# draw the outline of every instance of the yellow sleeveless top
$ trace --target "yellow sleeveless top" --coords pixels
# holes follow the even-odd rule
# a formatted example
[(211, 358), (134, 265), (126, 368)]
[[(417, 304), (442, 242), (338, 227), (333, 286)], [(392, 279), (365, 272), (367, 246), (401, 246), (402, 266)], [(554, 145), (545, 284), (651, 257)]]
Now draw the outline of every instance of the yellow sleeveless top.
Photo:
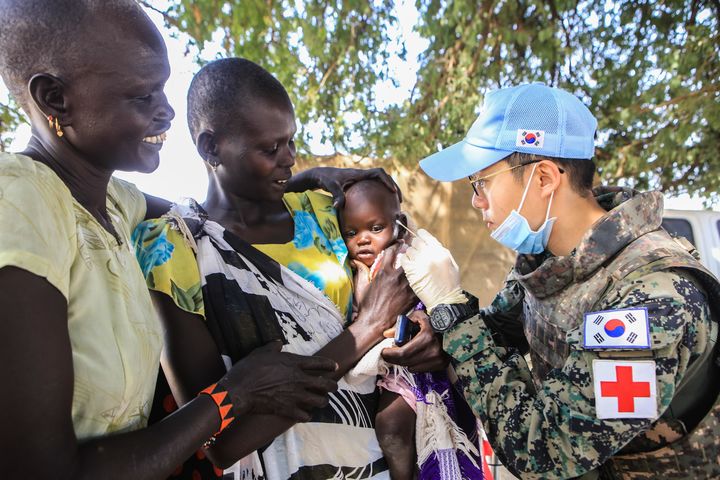
[(294, 235), (292, 240), (283, 244), (253, 244), (253, 246), (314, 285), (321, 291), (335, 304), (346, 319), (352, 308), (352, 274), (346, 260), (348, 255), (347, 249), (340, 234), (336, 212), (332, 205), (332, 198), (323, 194), (309, 191), (301, 193), (285, 193), (283, 200), (294, 221)]

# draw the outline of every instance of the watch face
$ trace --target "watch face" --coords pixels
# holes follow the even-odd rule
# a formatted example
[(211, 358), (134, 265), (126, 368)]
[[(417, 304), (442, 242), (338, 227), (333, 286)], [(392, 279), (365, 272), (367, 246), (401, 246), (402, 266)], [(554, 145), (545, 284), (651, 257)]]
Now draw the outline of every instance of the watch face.
[(453, 316), (450, 311), (446, 307), (442, 306), (438, 306), (432, 313), (431, 318), (431, 324), (433, 328), (437, 331), (443, 331), (449, 328), (453, 321)]

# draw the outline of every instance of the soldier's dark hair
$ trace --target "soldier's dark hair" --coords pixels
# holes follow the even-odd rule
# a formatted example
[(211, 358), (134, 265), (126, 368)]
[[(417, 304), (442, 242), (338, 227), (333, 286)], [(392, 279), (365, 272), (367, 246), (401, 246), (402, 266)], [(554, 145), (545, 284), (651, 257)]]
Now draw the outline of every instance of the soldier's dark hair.
[[(569, 159), (550, 157), (518, 152), (515, 152), (505, 159), (511, 167), (533, 163), (542, 160), (547, 160), (556, 164), (559, 168), (563, 169), (567, 176), (572, 189), (581, 196), (586, 197), (592, 195), (593, 182), (596, 171), (596, 167), (594, 161), (590, 159)], [(522, 182), (524, 173), (522, 169), (518, 168), (511, 172), (516, 181)]]
[[(93, 39), (105, 34), (110, 36), (135, 19), (147, 16), (140, 6), (133, 0), (0, 0), (0, 74), (12, 95), (27, 110), (26, 90), (29, 81), (36, 73), (47, 73), (66, 80), (71, 80), (82, 73), (87, 64), (88, 50), (93, 48)], [(114, 20), (106, 23), (116, 31), (92, 31), (99, 13)]]
[(211, 128), (216, 131), (221, 130), (225, 127), (232, 127), (245, 120), (242, 116), (246, 106), (258, 101), (263, 101), (275, 106), (293, 109), (289, 95), (281, 83), (269, 72), (254, 62), (243, 58), (225, 58), (208, 63), (196, 74), (191, 83), (187, 98), (188, 103), (187, 114), (189, 128), (194, 142), (203, 128)]

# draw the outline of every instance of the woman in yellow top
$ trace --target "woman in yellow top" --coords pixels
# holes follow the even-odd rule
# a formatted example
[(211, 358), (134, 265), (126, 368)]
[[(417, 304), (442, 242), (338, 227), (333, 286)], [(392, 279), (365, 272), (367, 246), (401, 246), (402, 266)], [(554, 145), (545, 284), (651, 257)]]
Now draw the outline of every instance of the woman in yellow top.
[[(210, 181), (206, 202), (174, 209), (170, 216), (138, 226), (135, 237), (138, 257), (163, 314), (168, 336), (167, 362), (162, 363), (179, 404), (192, 397), (210, 379), (222, 374), (225, 366), (234, 364), (268, 341), (281, 340), (284, 351), (306, 355), (317, 354), (334, 359), (340, 366), (331, 376), (339, 381), (339, 391), (331, 394), (329, 405), (314, 412), (310, 422), (301, 424), (276, 416), (250, 416), (230, 426), (208, 453), (215, 464), (226, 468), (225, 475), (237, 479), (268, 479), (390, 478), (372, 426), (377, 404), (375, 375), (350, 380), (341, 378), (382, 336), (383, 331), (393, 326), (396, 316), (413, 305), (413, 296), (400, 272), (388, 261), (362, 303), (357, 320), (345, 329), (351, 303), (352, 280), (347, 264), (347, 255), (330, 197), (315, 192), (287, 193), (286, 188), (295, 160), (295, 112), (285, 89), (271, 74), (249, 60), (232, 58), (210, 62), (194, 77), (188, 96), (188, 117), (194, 141), (207, 166)], [(262, 430), (262, 437), (249, 435)]]
[(177, 465), (235, 419), (264, 412), (305, 419), (314, 406), (323, 405), (336, 382), (317, 376), (336, 367), (332, 360), (266, 351), (250, 356), (206, 383), (210, 391), (187, 401), (185, 407), (158, 424), (145, 429), (158, 367), (163, 335), (130, 244), (130, 234), (146, 213), (146, 198), (130, 184), (111, 178), (115, 169), (149, 172), (157, 167), (161, 145), (174, 114), (162, 90), (170, 72), (164, 42), (149, 19), (133, 0), (6, 0), (0, 9), (0, 75), (32, 121), (32, 139), (23, 154), (0, 154), (0, 310), (2, 314), (0, 377), (5, 382), (0, 400), (0, 469), (1, 478), (33, 478), (154, 479), (167, 477)]

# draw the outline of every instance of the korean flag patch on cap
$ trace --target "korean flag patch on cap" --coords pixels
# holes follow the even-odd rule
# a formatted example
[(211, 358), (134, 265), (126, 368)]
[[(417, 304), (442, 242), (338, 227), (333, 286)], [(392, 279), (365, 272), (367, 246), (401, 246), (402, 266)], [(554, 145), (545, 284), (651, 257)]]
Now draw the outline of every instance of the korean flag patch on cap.
[(650, 348), (649, 326), (647, 308), (633, 308), (631, 309), (613, 310), (585, 313), (584, 318), (584, 329), (583, 347), (590, 349), (601, 349), (605, 348), (620, 349), (646, 349)]
[(541, 130), (518, 129), (516, 137), (516, 147), (528, 147), (543, 148), (545, 132)]

